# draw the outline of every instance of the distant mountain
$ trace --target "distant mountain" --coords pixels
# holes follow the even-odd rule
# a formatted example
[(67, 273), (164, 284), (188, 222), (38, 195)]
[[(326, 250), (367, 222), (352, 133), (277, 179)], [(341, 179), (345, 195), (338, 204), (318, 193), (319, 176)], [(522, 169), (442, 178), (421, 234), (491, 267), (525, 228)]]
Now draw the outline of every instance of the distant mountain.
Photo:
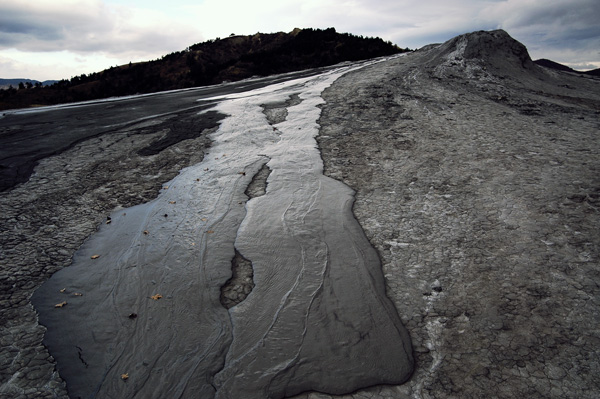
[(379, 38), (367, 38), (346, 33), (337, 33), (334, 28), (322, 29), (296, 29), (289, 33), (256, 34), (249, 36), (231, 36), (227, 38), (211, 40), (193, 45), (182, 51), (171, 53), (157, 60), (114, 67), (101, 72), (78, 76), (71, 79), (58, 81), (50, 86), (17, 90), (0, 90), (0, 110), (71, 102), (208, 85), (240, 80), (254, 76), (263, 76), (331, 65), (341, 62), (367, 59), (409, 51)]
[(598, 68), (596, 69), (587, 71), (583, 72), (583, 73), (595, 76), (600, 76), (600, 68)]
[(9, 89), (11, 85), (14, 89), (19, 87), (19, 83), (23, 83), (25, 86), (28, 82), (33, 86), (39, 83), (43, 86), (49, 86), (59, 81), (55, 80), (51, 80), (41, 81), (30, 79), (20, 78), (8, 79), (4, 79), (0, 78), (0, 89)]
[(541, 59), (534, 61), (536, 64), (552, 69), (569, 72), (587, 74), (596, 76), (600, 76), (600, 68), (588, 71), (578, 71), (571, 68), (562, 64), (546, 59)]
[(546, 59), (541, 59), (533, 61), (537, 64), (548, 68), (553, 69), (570, 72), (576, 72), (575, 70), (569, 67), (559, 63)]

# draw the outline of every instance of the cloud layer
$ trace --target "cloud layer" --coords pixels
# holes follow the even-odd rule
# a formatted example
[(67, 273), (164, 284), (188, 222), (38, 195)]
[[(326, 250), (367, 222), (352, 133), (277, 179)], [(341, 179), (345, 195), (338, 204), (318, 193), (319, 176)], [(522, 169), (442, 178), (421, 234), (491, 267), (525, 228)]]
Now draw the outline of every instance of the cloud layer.
[(83, 54), (87, 53), (104, 52), (117, 55), (131, 53), (149, 53), (170, 48), (174, 50), (180, 47), (183, 37), (198, 36), (200, 32), (195, 28), (179, 24), (174, 20), (164, 17), (160, 10), (130, 8), (116, 5), (109, 6), (101, 0), (62, 0), (56, 1), (38, 0), (31, 2), (8, 0), (0, 4), (0, 48), (15, 48), (22, 51), (39, 52), (61, 51), (65, 50)]
[[(256, 0), (252, 2), (237, 0), (187, 0), (164, 2), (149, 0), (37, 0), (33, 2), (18, 0), (2, 0), (0, 8), (0, 77), (11, 77), (6, 74), (15, 69), (30, 73), (53, 64), (62, 75), (54, 78), (74, 76), (87, 67), (89, 72), (124, 62), (153, 59), (204, 40), (236, 34), (250, 34), (258, 32), (291, 31), (294, 27), (335, 28), (339, 31), (368, 36), (378, 36), (404, 47), (416, 48), (434, 42), (442, 42), (458, 34), (476, 30), (502, 28), (528, 47), (533, 58), (549, 58), (559, 62), (600, 67), (600, 3), (596, 0), (460, 0), (450, 2), (443, 0), (417, 1), (411, 0)], [(36, 54), (39, 67), (27, 60), (27, 54)]]

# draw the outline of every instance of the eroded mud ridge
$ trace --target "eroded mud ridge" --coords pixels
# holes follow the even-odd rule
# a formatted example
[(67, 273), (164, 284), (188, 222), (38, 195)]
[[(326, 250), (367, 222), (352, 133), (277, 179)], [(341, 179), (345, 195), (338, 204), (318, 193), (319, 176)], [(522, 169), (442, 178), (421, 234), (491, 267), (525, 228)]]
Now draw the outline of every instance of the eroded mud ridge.
[[(47, 330), (44, 341), (57, 361), (58, 369), (72, 397), (119, 397), (280, 398), (313, 390), (339, 395), (372, 385), (402, 383), (412, 374), (413, 364), (411, 342), (391, 301), (387, 298), (379, 259), (352, 214), (353, 192), (348, 187), (322, 174), (322, 164), (315, 140), (322, 90), (347, 70), (342, 70), (220, 100), (214, 111), (228, 116), (211, 136), (213, 144), (202, 162), (187, 168), (165, 186), (156, 201), (117, 211), (78, 251), (71, 266), (54, 274), (35, 294), (32, 300)], [(268, 119), (267, 108), (280, 116)]]
[[(323, 128), (318, 139), (327, 175), (341, 180), (357, 191), (354, 211), (370, 240), (382, 256), (388, 291), (397, 307), (410, 310), (402, 314), (415, 348), (417, 370), (409, 382), (401, 387), (376, 387), (344, 398), (515, 398), (592, 398), (600, 396), (598, 352), (600, 339), (600, 290), (599, 286), (600, 224), (600, 80), (546, 69), (533, 65), (524, 47), (502, 31), (474, 33), (343, 77), (323, 93), (327, 104), (319, 121)], [(301, 398), (323, 398), (310, 393)]]

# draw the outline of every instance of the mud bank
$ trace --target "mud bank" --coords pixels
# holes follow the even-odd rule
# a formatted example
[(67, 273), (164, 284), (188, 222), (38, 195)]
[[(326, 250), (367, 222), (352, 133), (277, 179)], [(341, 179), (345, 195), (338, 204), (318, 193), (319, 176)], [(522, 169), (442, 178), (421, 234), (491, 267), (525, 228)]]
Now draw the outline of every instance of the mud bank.
[[(417, 364), (415, 375), (403, 386), (375, 388), (343, 398), (474, 398), (478, 397), (595, 398), (600, 392), (598, 353), (599, 292), (600, 218), (600, 80), (541, 68), (532, 64), (524, 47), (502, 31), (469, 33), (441, 45), (343, 76), (323, 94), (327, 103), (319, 122), (323, 126), (318, 140), (327, 174), (357, 190), (354, 212), (371, 242), (381, 255), (389, 294), (398, 308), (410, 310), (401, 314), (413, 340)], [(302, 398), (326, 398), (312, 393)]]

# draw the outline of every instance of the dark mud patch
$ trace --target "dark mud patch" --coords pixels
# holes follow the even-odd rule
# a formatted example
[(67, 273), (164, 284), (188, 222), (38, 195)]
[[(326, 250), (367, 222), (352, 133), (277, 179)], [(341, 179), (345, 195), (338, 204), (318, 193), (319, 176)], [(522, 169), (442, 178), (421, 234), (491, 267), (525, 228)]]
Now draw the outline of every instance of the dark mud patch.
[(254, 175), (252, 180), (245, 191), (245, 193), (250, 199), (258, 197), (265, 195), (267, 186), (267, 180), (271, 172), (271, 170), (265, 163), (260, 170)]
[(245, 300), (255, 286), (253, 279), (253, 271), (252, 262), (241, 255), (236, 248), (235, 255), (232, 260), (232, 277), (222, 286), (220, 300), (222, 305), (227, 309), (229, 309)]
[[(231, 262), (232, 276), (221, 288), (220, 302), (227, 310), (245, 300), (254, 287), (252, 262), (244, 257), (235, 248), (235, 254)], [(266, 191), (268, 177), (272, 171), (265, 163), (258, 172), (253, 176), (252, 180), (245, 191), (245, 194), (251, 199), (265, 195)]]
[(287, 108), (293, 106), (300, 104), (303, 101), (300, 99), (298, 94), (292, 94), (286, 101), (266, 104), (261, 104), (262, 109), (263, 107), (263, 112), (266, 116), (269, 122), (269, 124), (273, 125), (281, 123), (285, 121), (287, 117), (288, 113)]
[(209, 111), (198, 116), (196, 110), (183, 116), (176, 115), (155, 128), (157, 129), (165, 129), (166, 133), (164, 136), (138, 151), (138, 154), (142, 156), (148, 156), (157, 154), (169, 147), (182, 141), (190, 139), (195, 139), (201, 136), (203, 131), (217, 127), (220, 122), (227, 116), (216, 111)]

